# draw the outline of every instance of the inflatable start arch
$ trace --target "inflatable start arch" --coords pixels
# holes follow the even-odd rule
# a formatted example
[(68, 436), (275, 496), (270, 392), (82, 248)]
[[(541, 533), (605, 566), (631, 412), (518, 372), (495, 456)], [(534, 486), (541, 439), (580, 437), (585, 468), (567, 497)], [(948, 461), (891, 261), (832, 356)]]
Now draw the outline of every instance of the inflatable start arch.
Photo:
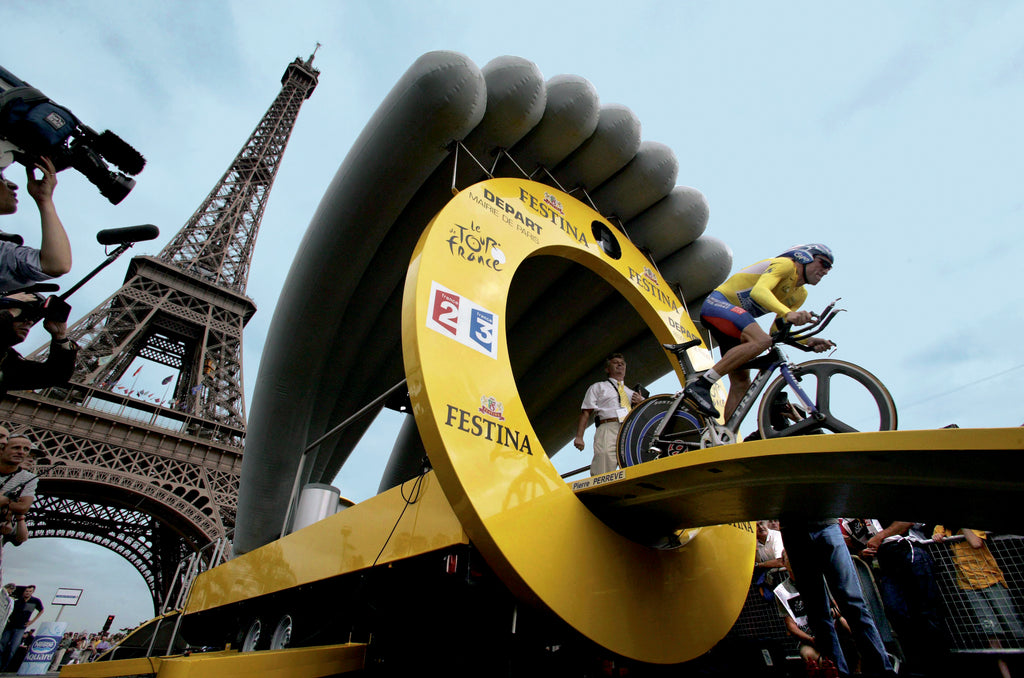
[(571, 260), (601, 276), (636, 309), (659, 341), (672, 344), (699, 337), (686, 309), (639, 250), (598, 213), (552, 187), (526, 180), (505, 178), (483, 181), (460, 192), (430, 223), (415, 249), (406, 282), (403, 309), (403, 353), (416, 424), (441, 486), (470, 538), (497, 574), (517, 596), (546, 606), (574, 628), (601, 645), (623, 655), (654, 663), (678, 663), (704, 653), (726, 634), (743, 606), (754, 556), (754, 532), (748, 523), (704, 528), (681, 548), (663, 551), (638, 544), (610, 529), (583, 506), (550, 462), (522, 405), (510, 363), (504, 318), (511, 281), (520, 265), (531, 256), (549, 255)]

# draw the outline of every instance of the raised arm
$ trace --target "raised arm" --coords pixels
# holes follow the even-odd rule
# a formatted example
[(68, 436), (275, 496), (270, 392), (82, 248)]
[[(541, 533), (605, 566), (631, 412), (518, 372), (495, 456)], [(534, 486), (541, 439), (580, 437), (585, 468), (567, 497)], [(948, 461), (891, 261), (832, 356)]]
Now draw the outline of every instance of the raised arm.
[[(53, 198), (54, 190), (57, 184), (55, 167), (49, 158), (43, 157), (41, 163), (32, 168), (26, 168), (28, 194), (35, 200), (40, 213), (42, 237), (40, 251), (40, 267), (43, 272), (52, 276), (59, 276), (67, 273), (71, 270), (72, 262), (71, 246), (65, 229), (57, 213)], [(36, 168), (43, 174), (39, 179), (35, 177)]]

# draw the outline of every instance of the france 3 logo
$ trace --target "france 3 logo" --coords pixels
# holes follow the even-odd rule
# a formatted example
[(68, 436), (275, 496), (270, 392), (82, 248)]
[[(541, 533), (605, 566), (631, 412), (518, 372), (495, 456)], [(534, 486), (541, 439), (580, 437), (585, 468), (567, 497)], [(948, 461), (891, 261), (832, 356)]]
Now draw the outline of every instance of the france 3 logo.
[(494, 359), (497, 359), (497, 347), (498, 315), (432, 280), (428, 311), (426, 323), (427, 327)]

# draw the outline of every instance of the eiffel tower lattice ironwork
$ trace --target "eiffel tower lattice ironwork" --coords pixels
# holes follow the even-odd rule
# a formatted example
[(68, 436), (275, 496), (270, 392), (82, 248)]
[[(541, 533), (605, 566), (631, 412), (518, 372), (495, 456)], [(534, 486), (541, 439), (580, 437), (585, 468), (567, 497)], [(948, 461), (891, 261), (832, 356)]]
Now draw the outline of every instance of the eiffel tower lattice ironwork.
[[(68, 335), (81, 346), (70, 386), (9, 394), (0, 401), (0, 421), (13, 432), (27, 431), (42, 452), (35, 465), (41, 479), (34, 510), (27, 520), (31, 536), (66, 537), (97, 543), (123, 555), (144, 577), (159, 611), (182, 558), (223, 536), (233, 528), (246, 423), (242, 375), (242, 331), (257, 309), (245, 292), (254, 244), (269, 194), (300, 109), (317, 85), (319, 71), (312, 66), (316, 49), (308, 59), (291, 62), (282, 77), (282, 89), (231, 165), (195, 213), (158, 256), (133, 257), (123, 285), (108, 299), (69, 328)], [(139, 360), (156, 363), (176, 372), (162, 382), (165, 394), (139, 393), (119, 380), (132, 381), (139, 368), (129, 371)], [(28, 357), (43, 358), (45, 346)]]

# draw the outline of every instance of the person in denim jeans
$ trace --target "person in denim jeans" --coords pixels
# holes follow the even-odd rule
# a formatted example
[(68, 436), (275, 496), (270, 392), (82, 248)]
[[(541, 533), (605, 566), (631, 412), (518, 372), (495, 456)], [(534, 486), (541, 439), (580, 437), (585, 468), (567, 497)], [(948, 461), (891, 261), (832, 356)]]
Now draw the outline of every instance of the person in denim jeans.
[(895, 675), (885, 647), (866, 603), (854, 565), (837, 520), (814, 521), (795, 519), (782, 519), (781, 525), (782, 538), (798, 587), (805, 603), (816, 646), (821, 653), (833, 659), (841, 675), (850, 675), (850, 668), (842, 650), (831, 611), (826, 582), (853, 634), (862, 657), (862, 665), (866, 675)]
[(933, 560), (926, 547), (931, 541), (928, 531), (922, 529), (924, 524), (899, 521), (894, 521), (871, 537), (862, 552), (862, 556), (875, 556), (878, 563), (878, 585), (888, 616), (896, 631), (908, 663), (908, 667), (924, 675), (942, 675), (942, 654), (935, 650), (946, 646), (940, 615), (940, 595), (935, 581)]
[(21, 643), (26, 630), (36, 622), (44, 609), (42, 602), (33, 595), (36, 589), (35, 585), (30, 585), (23, 588), (21, 594), (16, 600), (0, 641), (0, 670), (8, 671), (13, 657)]

